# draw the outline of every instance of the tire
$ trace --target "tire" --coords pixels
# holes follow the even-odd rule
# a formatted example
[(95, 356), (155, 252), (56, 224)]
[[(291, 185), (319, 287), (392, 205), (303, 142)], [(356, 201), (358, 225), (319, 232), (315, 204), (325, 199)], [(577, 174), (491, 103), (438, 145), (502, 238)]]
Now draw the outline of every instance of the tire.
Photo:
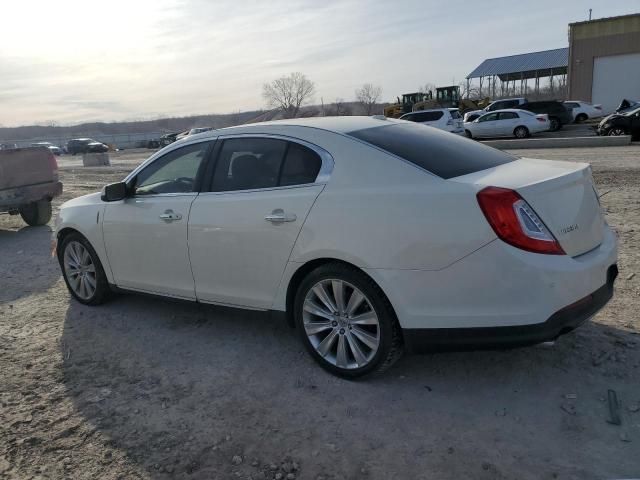
[(608, 136), (619, 136), (626, 135), (626, 133), (624, 129), (620, 127), (612, 127), (607, 133)]
[[(391, 304), (379, 286), (369, 277), (354, 267), (338, 263), (330, 263), (317, 268), (308, 274), (299, 285), (294, 301), (294, 321), (303, 343), (314, 360), (324, 369), (337, 376), (353, 379), (369, 374), (380, 373), (392, 366), (402, 354), (403, 348), (401, 330)], [(338, 310), (336, 298), (336, 287), (342, 294), (344, 309), (339, 316), (330, 312), (326, 305), (332, 305)], [(349, 310), (352, 300), (356, 292), (362, 296), (362, 300)], [(325, 301), (314, 292), (320, 290), (325, 292)], [(321, 315), (314, 314), (309, 307), (316, 313), (319, 305)], [(340, 344), (344, 354), (340, 356)], [(324, 355), (319, 351), (325, 349)]]
[(31, 226), (41, 226), (47, 224), (50, 220), (52, 216), (52, 208), (50, 200), (43, 199), (20, 207), (19, 210), (21, 216), (26, 223)]
[(470, 139), (473, 139), (472, 133), (469, 130), (465, 129), (465, 136)]
[(529, 130), (524, 126), (519, 126), (515, 128), (513, 133), (516, 138), (521, 139), (527, 138), (531, 135), (530, 134)]
[(577, 115), (575, 119), (575, 123), (581, 123), (587, 120), (588, 119), (588, 115), (584, 113), (581, 113)]
[[(97, 254), (87, 239), (79, 233), (70, 233), (64, 237), (58, 248), (58, 259), (66, 285), (73, 297), (79, 302), (86, 305), (98, 305), (104, 303), (112, 294), (102, 265)], [(69, 261), (86, 259), (82, 252), (86, 252), (90, 259), (82, 269), (85, 273), (81, 279), (82, 273), (73, 275), (81, 269), (70, 266)], [(83, 289), (80, 284), (84, 284), (88, 287), (95, 285), (90, 293)]]
[(554, 117), (550, 117), (549, 122), (550, 120), (550, 131), (556, 131), (560, 130), (562, 125), (558, 118)]

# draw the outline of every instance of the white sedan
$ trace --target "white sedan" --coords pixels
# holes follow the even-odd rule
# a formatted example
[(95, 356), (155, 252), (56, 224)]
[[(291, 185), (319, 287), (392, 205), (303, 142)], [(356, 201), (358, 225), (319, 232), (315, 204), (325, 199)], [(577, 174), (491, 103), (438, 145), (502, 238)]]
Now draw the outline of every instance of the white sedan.
[(579, 101), (565, 101), (564, 104), (572, 109), (572, 114), (576, 123), (579, 123), (587, 120), (591, 118), (598, 118), (603, 117), (604, 113), (600, 104), (592, 104), (587, 102)]
[(473, 121), (464, 123), (465, 135), (469, 138), (487, 138), (504, 137), (527, 138), (533, 134), (542, 132), (550, 129), (550, 122), (547, 114), (536, 114), (525, 110), (517, 109), (506, 109), (485, 113)]
[(75, 300), (87, 305), (99, 305), (115, 291), (126, 290), (214, 304), (285, 313), (313, 358), (325, 369), (352, 378), (388, 368), (405, 348), (413, 351), (529, 344), (555, 339), (595, 314), (612, 297), (617, 257), (616, 238), (603, 217), (588, 164), (523, 159), (446, 132), (405, 121), (367, 117), (327, 117), (246, 125), (213, 131), (176, 142), (157, 152), (120, 182), (106, 186), (103, 191), (74, 199), (62, 205), (56, 223), (54, 245), (66, 284)]

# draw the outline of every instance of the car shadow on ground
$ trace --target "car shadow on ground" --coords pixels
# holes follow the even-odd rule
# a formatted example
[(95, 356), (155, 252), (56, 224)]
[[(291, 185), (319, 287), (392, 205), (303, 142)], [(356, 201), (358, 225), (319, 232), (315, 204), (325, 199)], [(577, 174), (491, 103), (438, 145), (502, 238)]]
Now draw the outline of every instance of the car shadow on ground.
[[(622, 397), (640, 393), (619, 366), (621, 360), (639, 363), (635, 336), (594, 321), (565, 336), (553, 348), (533, 347), (506, 351), (450, 353), (406, 357), (384, 375), (355, 382), (336, 378), (321, 370), (306, 353), (296, 334), (283, 320), (266, 314), (124, 294), (99, 307), (87, 307), (70, 300), (61, 341), (65, 386), (79, 413), (131, 462), (155, 478), (175, 477), (204, 478), (260, 478), (264, 471), (273, 479), (272, 465), (296, 460), (303, 478), (387, 478), (383, 472), (401, 472), (400, 478), (413, 478), (425, 471), (469, 475), (468, 458), (485, 458), (491, 467), (478, 466), (477, 478), (520, 477), (529, 467), (537, 479), (561, 472), (584, 477), (614, 472), (631, 474), (631, 457), (622, 454), (617, 432), (606, 423), (607, 408), (603, 400), (609, 388), (616, 389)], [(594, 454), (601, 459), (601, 473), (581, 469)], [(579, 415), (571, 414), (562, 405), (577, 402)], [(548, 459), (548, 471), (538, 471), (541, 458)], [(232, 460), (235, 455), (243, 457), (240, 464)], [(587, 435), (588, 445), (579, 440)]]
[(58, 263), (51, 256), (51, 229), (48, 225), (39, 227), (24, 227), (16, 230), (0, 228), (0, 302), (10, 302), (37, 293), (45, 292), (61, 277)]

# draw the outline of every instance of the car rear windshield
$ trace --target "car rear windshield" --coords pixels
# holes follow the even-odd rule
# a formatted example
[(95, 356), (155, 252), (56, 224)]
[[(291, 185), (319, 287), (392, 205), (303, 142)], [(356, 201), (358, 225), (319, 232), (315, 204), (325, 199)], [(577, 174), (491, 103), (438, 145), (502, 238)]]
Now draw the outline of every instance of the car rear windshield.
[(463, 138), (451, 133), (410, 123), (402, 123), (369, 128), (348, 132), (348, 135), (377, 147), (414, 164), (442, 178), (447, 179), (480, 171), (513, 161), (516, 157), (493, 148), (468, 139)]

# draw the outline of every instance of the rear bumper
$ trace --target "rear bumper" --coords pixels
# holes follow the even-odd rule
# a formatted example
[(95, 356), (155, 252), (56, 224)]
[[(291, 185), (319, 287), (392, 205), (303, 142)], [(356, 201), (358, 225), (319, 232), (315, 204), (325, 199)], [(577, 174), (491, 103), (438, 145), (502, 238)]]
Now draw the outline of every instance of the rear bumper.
[(617, 265), (613, 264), (607, 269), (607, 283), (587, 296), (556, 312), (543, 323), (513, 326), (466, 328), (403, 329), (405, 345), (409, 351), (416, 353), (424, 352), (472, 350), (502, 348), (510, 348), (535, 344), (556, 339), (560, 336), (573, 330), (597, 313), (612, 298), (614, 282), (618, 274)]
[(63, 186), (61, 182), (57, 181), (19, 187), (10, 189), (0, 190), (0, 210), (9, 210), (16, 209), (21, 206), (26, 204), (47, 198), (50, 199), (62, 194)]

